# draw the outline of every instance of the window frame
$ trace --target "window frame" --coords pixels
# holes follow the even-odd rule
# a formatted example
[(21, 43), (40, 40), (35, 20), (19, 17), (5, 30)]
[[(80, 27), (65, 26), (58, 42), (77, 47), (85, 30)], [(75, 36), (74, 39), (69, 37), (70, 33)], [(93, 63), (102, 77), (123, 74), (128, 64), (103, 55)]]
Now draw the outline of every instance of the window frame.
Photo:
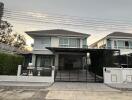
[[(59, 47), (70, 48), (79, 48), (80, 47), (80, 38), (68, 37), (63, 37), (59, 38), (59, 40)], [(78, 45), (75, 46), (70, 46), (70, 43), (72, 39), (76, 39), (76, 44)], [(61, 39), (67, 39), (67, 44), (62, 44), (61, 41), (60, 43)], [(79, 44), (78, 44), (78, 43), (79, 43)]]

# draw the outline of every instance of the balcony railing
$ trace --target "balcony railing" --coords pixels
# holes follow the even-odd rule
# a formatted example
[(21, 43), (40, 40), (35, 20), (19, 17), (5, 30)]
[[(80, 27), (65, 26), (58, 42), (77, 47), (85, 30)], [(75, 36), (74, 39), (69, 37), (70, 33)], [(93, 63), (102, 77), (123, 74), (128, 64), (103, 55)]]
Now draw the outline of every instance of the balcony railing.
[(107, 46), (107, 49), (132, 49), (132, 46), (117, 46), (111, 47), (113, 46)]
[(68, 48), (88, 48), (88, 45), (82, 45), (82, 47), (78, 46), (73, 46), (63, 45), (59, 45), (59, 47)]

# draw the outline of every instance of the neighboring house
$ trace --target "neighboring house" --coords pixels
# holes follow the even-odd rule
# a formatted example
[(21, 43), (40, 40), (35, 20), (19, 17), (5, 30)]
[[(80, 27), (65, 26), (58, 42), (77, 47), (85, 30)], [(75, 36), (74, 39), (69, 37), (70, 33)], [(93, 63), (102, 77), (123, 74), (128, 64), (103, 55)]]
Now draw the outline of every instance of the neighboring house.
[(96, 49), (94, 48), (99, 49), (97, 48), (102, 49), (119, 49), (122, 56), (122, 54), (127, 54), (132, 53), (132, 34), (130, 33), (118, 32), (114, 32), (110, 34), (96, 42), (89, 46), (91, 48), (92, 48)]
[(48, 30), (32, 31), (27, 31), (26, 33), (34, 39), (34, 43), (32, 55), (32, 62), (34, 66), (41, 67), (53, 66), (53, 65), (57, 68), (55, 69), (60, 69), (64, 70), (68, 69), (77, 68), (83, 65), (84, 64), (83, 61), (84, 57), (86, 57), (87, 53), (79, 53), (80, 49), (83, 48), (87, 48), (87, 39), (89, 36), (90, 35), (78, 32), (69, 31), (67, 30), (56, 29), (52, 30)]

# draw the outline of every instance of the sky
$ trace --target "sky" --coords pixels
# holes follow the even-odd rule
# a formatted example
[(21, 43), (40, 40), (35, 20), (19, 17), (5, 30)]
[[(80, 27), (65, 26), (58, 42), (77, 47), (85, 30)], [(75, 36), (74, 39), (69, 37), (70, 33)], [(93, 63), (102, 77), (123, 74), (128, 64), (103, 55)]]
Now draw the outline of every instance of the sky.
[[(132, 6), (132, 0), (0, 0), (2, 2), (5, 4), (5, 9), (13, 10), (29, 11), (43, 13), (48, 13), (62, 15), (72, 16), (76, 16), (80, 18), (84, 18), (86, 19), (93, 18), (97, 20), (106, 21), (107, 21), (107, 18), (110, 21), (117, 20), (122, 21), (129, 25), (130, 26), (127, 30), (119, 29), (111, 29), (103, 31), (99, 31), (93, 28), (92, 30), (86, 27), (85, 28), (79, 27), (71, 27), (60, 25), (46, 24), (39, 26), (40, 25), (35, 25), (31, 23), (30, 25), (28, 24), (23, 24), (18, 22), (14, 22), (11, 20), (8, 21), (14, 26), (14, 30), (20, 33), (24, 34), (24, 31), (37, 30), (49, 29), (56, 28), (61, 28), (70, 30), (77, 31), (89, 34), (91, 34), (90, 38), (88, 40), (88, 44), (91, 44), (96, 41), (110, 33), (116, 31), (130, 32), (132, 33), (131, 27), (132, 25), (131, 21), (132, 23), (132, 10), (131, 12)], [(34, 41), (28, 36), (26, 36), (27, 42), (28, 45)]]

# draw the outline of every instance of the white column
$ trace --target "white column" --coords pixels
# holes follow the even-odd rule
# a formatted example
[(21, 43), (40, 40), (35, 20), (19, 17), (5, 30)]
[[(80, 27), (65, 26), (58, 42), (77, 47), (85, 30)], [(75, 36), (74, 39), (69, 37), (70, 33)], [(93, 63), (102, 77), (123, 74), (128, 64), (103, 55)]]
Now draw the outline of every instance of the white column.
[(55, 68), (58, 69), (59, 63), (59, 54), (55, 54)]
[(80, 39), (80, 48), (84, 47), (83, 46), (83, 41), (84, 40)]
[(18, 65), (17, 76), (20, 76), (21, 72), (21, 65)]
[(32, 63), (34, 67), (35, 65), (36, 59), (36, 55), (34, 53), (32, 56)]
[(114, 40), (111, 40), (111, 46), (113, 50), (114, 48)]
[(54, 82), (54, 78), (55, 72), (55, 66), (52, 66), (52, 72), (51, 76), (52, 78), (52, 82)]
[(51, 47), (59, 47), (59, 38), (57, 37), (51, 37)]

